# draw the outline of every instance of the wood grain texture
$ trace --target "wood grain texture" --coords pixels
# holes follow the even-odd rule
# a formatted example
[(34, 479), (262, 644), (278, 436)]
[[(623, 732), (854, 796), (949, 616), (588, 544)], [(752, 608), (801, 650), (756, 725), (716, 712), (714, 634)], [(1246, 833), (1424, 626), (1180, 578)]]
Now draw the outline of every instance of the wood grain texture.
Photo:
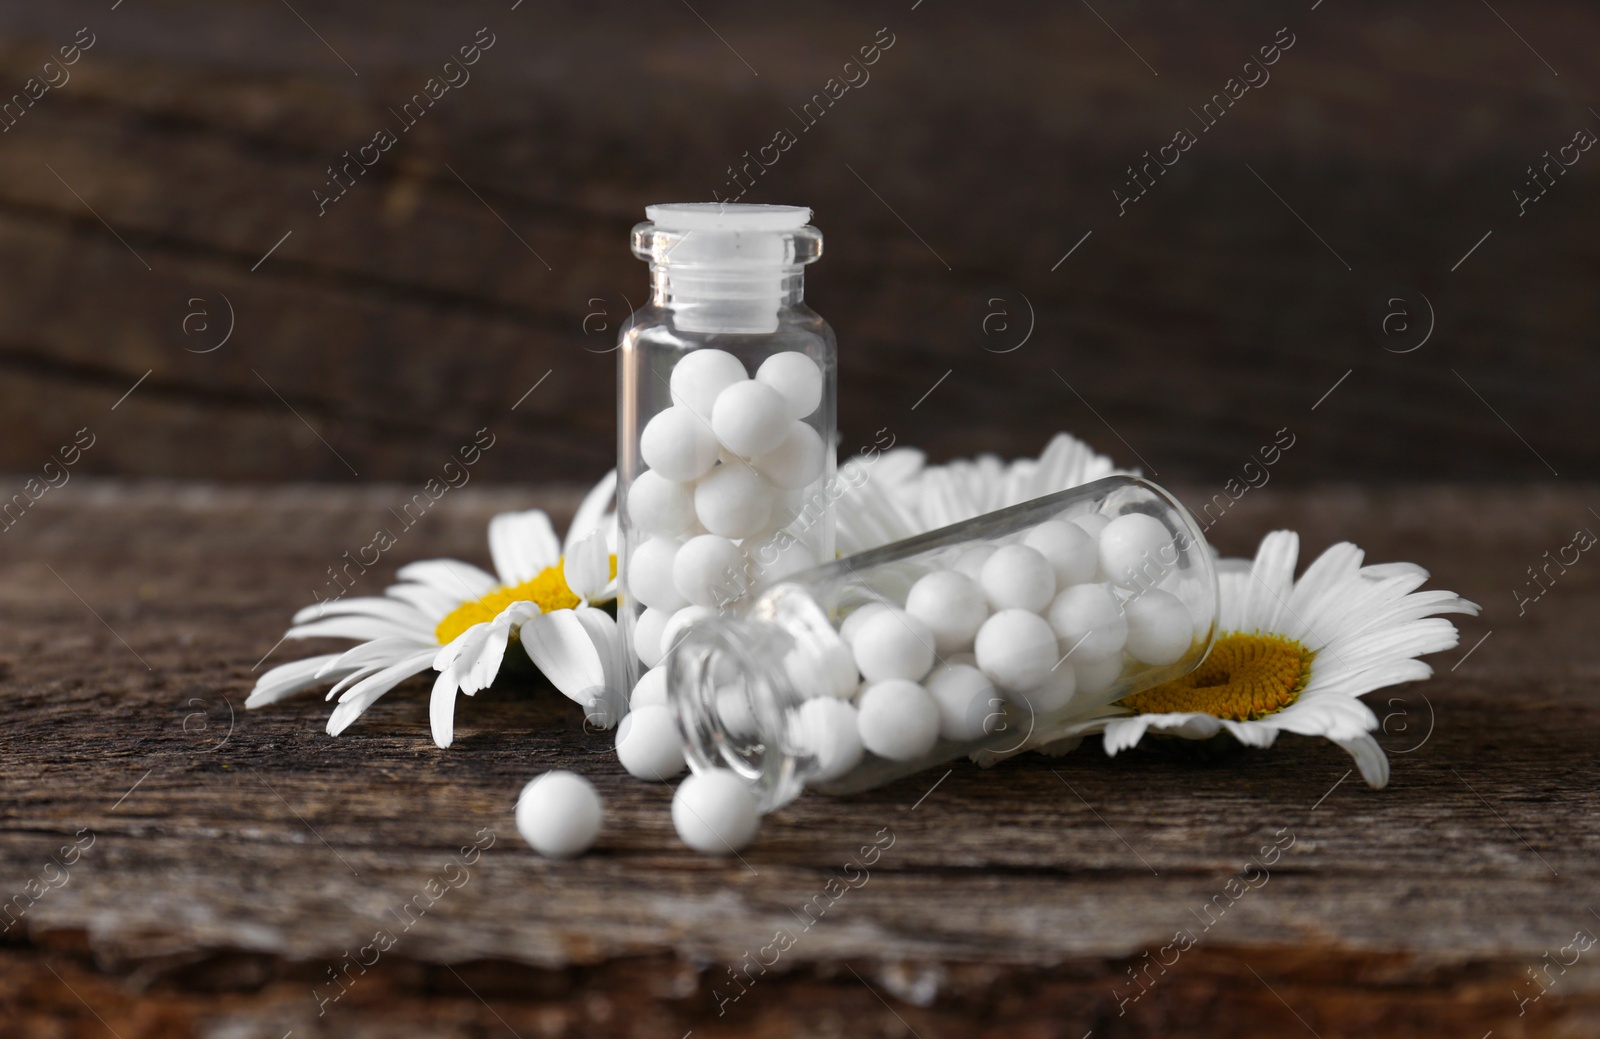
[[(1587, 952), (1533, 1003), (1529, 974), (1597, 921), (1596, 711), (1600, 660), (1592, 634), (1600, 576), (1587, 556), (1519, 617), (1511, 596), (1529, 565), (1588, 525), (1595, 487), (1262, 490), (1248, 494), (1212, 531), (1225, 552), (1247, 552), (1265, 529), (1300, 528), (1309, 554), (1347, 536), (1377, 560), (1414, 559), (1486, 610), (1463, 624), (1463, 647), (1436, 659), (1437, 681), (1372, 697), (1395, 768), (1388, 790), (1366, 790), (1336, 747), (1286, 736), (1275, 749), (1204, 760), (1149, 749), (1107, 760), (1095, 745), (1056, 760), (1032, 755), (987, 771), (962, 763), (851, 798), (807, 797), (771, 817), (742, 860), (710, 860), (685, 851), (670, 831), (668, 787), (631, 781), (573, 706), (536, 680), (504, 681), (460, 706), (455, 747), (439, 752), (428, 737), (425, 682), (402, 685), (337, 740), (321, 733), (328, 707), (315, 696), (236, 716), (260, 659), (341, 551), (363, 543), (406, 487), (250, 489), (176, 483), (133, 485), (79, 479), (42, 499), (0, 542), (0, 673), (7, 715), (0, 778), (0, 878), (12, 899), (80, 832), (94, 843), (18, 920), (0, 939), (0, 1036), (242, 1036), (548, 1036), (1093, 1035), (1577, 1036), (1600, 1025), (1600, 976)], [(521, 783), (557, 765), (590, 775), (607, 800), (608, 823), (595, 852), (571, 864), (541, 861), (519, 841), (510, 816)], [(468, 489), (448, 494), (369, 576), (375, 594), (402, 562), (444, 554), (486, 563), (483, 523), (495, 510), (541, 504), (564, 517), (579, 492)], [(1257, 887), (1228, 905), (1214, 900), (1263, 848), (1289, 833), (1295, 841)], [(771, 945), (779, 929), (796, 939), (736, 1000), (729, 967)], [(893, 837), (865, 881), (828, 904), (825, 891), (862, 847)], [(1150, 964), (1183, 928), (1199, 939), (1160, 975)], [(352, 962), (382, 929), (396, 939), (365, 971)], [(450, 859), (491, 833), (494, 843), (462, 875)], [(269, 663), (315, 648), (281, 646)], [(1127, 972), (1149, 969), (1143, 995)]]
[[(84, 24), (99, 41), (0, 141), (0, 471), (33, 472), (65, 432), (97, 419), (148, 371), (87, 466), (91, 473), (228, 479), (417, 480), (481, 425), (500, 429), (505, 447), (483, 469), (490, 479), (592, 479), (613, 455), (612, 335), (647, 283), (625, 239), (647, 202), (727, 194), (728, 168), (787, 128), (799, 137), (746, 198), (812, 204), (829, 250), (808, 277), (809, 298), (841, 334), (843, 430), (850, 445), (886, 426), (937, 456), (1033, 452), (1060, 427), (1167, 478), (1207, 481), (1240, 465), (1282, 425), (1302, 432), (1304, 447), (1280, 479), (1524, 479), (1600, 471), (1600, 449), (1585, 422), (1600, 383), (1593, 350), (1599, 161), (1588, 152), (1523, 216), (1513, 196), (1541, 155), (1600, 125), (1582, 85), (1600, 13), (1571, 1), (1523, 5), (1509, 27), (1485, 7), (1454, 4), (1150, 5), (1113, 11), (1019, 2), (864, 12), (853, 6), (552, 4), (441, 9), (418, 1), (321, 3), (301, 21), (280, 2), (83, 3), (0, 10), (0, 96), (19, 87)], [(365, 142), (483, 25), (497, 42), (453, 89), (322, 217), (313, 195), (340, 154)], [(1200, 132), (1194, 113), (1285, 27), (1296, 41), (1214, 128)], [(800, 132), (796, 114), (883, 26), (896, 42), (813, 128)], [(1188, 126), (1200, 139), (1124, 216), (1113, 196), (1136, 163)], [(202, 307), (218, 322), (225, 300), (237, 318), (232, 340), (211, 354), (221, 325), (184, 322)]]

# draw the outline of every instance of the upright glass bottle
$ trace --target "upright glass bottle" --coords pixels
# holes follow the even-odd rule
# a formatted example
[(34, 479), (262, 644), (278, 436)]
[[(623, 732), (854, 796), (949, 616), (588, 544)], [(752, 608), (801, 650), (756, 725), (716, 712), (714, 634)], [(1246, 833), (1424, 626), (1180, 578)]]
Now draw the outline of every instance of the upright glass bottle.
[(667, 692), (693, 769), (730, 769), (750, 782), (764, 811), (780, 806), (808, 787), (828, 793), (853, 793), (982, 749), (1002, 754), (1021, 748), (1030, 736), (1103, 713), (1115, 700), (1191, 672), (1206, 657), (1214, 637), (1218, 594), (1211, 552), (1191, 514), (1160, 487), (1133, 477), (1116, 475), (788, 576), (761, 589), (740, 612), (694, 623), (670, 654)]
[(632, 251), (651, 265), (652, 300), (621, 330), (619, 372), (619, 613), (628, 686), (631, 691), (688, 624), (736, 607), (758, 581), (774, 579), (835, 557), (833, 514), (825, 486), (833, 478), (837, 368), (833, 330), (803, 303), (803, 267), (821, 256), (822, 238), (804, 207), (704, 203), (648, 206), (648, 220), (632, 229)]

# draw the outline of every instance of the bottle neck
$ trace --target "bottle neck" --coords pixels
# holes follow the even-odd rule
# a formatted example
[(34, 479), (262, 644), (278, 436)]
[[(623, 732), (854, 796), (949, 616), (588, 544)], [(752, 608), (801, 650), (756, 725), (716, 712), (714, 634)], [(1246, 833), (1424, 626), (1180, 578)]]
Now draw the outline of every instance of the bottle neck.
[(798, 266), (742, 266), (735, 268), (689, 264), (653, 264), (652, 269), (652, 304), (672, 312), (675, 326), (686, 331), (708, 333), (769, 334), (778, 330), (781, 309), (799, 305), (803, 299), (803, 269)]

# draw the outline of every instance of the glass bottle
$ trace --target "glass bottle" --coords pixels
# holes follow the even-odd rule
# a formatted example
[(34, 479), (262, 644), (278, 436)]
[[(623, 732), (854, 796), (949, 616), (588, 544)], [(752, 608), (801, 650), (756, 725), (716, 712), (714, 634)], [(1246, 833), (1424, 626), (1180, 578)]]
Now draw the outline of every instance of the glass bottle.
[(650, 206), (632, 233), (633, 253), (651, 264), (652, 296), (619, 333), (619, 613), (628, 689), (663, 658), (664, 635), (676, 635), (687, 623), (736, 607), (756, 584), (835, 558), (832, 500), (823, 490), (833, 477), (837, 371), (834, 334), (825, 321), (803, 303), (803, 267), (821, 257), (822, 237), (804, 207), (740, 204), (688, 203)]
[(763, 812), (781, 806), (806, 788), (839, 794), (856, 792), (981, 749), (1001, 753), (1019, 748), (1035, 728), (1090, 716), (1118, 699), (1193, 671), (1211, 648), (1218, 605), (1212, 553), (1192, 515), (1162, 488), (1136, 477), (1113, 476), (836, 561), (765, 585), (737, 613), (706, 619), (690, 626), (668, 659), (667, 690), (693, 770), (731, 769), (752, 783)]

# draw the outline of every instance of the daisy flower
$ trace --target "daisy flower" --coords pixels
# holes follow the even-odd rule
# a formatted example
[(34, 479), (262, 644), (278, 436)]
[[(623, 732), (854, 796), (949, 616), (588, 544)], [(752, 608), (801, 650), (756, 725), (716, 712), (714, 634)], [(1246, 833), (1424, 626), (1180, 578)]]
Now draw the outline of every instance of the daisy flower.
[[(870, 459), (855, 459), (844, 464), (846, 489), (836, 503), (837, 544), (842, 555), (853, 554), (1118, 473), (1131, 472), (1116, 468), (1111, 460), (1068, 434), (1057, 434), (1037, 459), (1020, 459), (1007, 464), (992, 454), (935, 466), (926, 465), (923, 452), (910, 448), (893, 448)], [(850, 478), (851, 466), (859, 466), (865, 474), (858, 480)]]
[(494, 575), (466, 562), (444, 559), (413, 562), (398, 570), (399, 581), (381, 595), (322, 601), (296, 612), (286, 638), (340, 638), (362, 640), (351, 649), (281, 664), (260, 677), (245, 707), (259, 708), (331, 681), (327, 699), (340, 698), (327, 723), (328, 734), (339, 735), (375, 701), (401, 682), (430, 669), (437, 671), (429, 703), (433, 739), (441, 749), (451, 744), (457, 692), (472, 695), (492, 684), (510, 643), (516, 641), (556, 688), (601, 720), (618, 716), (609, 707), (619, 686), (616, 624), (611, 615), (593, 605), (616, 597), (615, 514), (606, 511), (616, 485), (612, 472), (584, 497), (563, 544), (543, 510), (499, 514), (490, 520), (488, 537)]
[(1198, 740), (1226, 732), (1246, 746), (1269, 748), (1281, 732), (1328, 738), (1351, 755), (1368, 785), (1379, 789), (1389, 782), (1389, 761), (1372, 734), (1380, 722), (1360, 697), (1383, 687), (1431, 677), (1432, 667), (1416, 658), (1458, 645), (1456, 626), (1438, 614), (1479, 614), (1479, 606), (1447, 590), (1417, 591), (1430, 575), (1414, 563), (1363, 565), (1363, 551), (1351, 543), (1335, 544), (1294, 580), (1300, 540), (1294, 531), (1276, 531), (1262, 540), (1254, 561), (1226, 560), (1219, 564), (1219, 636), (1204, 662), (1191, 674), (1122, 699), (1119, 714), (1035, 733), (1028, 746), (1050, 751), (1068, 750), (1083, 733), (1101, 731), (1108, 756), (1136, 746), (1148, 731)]

